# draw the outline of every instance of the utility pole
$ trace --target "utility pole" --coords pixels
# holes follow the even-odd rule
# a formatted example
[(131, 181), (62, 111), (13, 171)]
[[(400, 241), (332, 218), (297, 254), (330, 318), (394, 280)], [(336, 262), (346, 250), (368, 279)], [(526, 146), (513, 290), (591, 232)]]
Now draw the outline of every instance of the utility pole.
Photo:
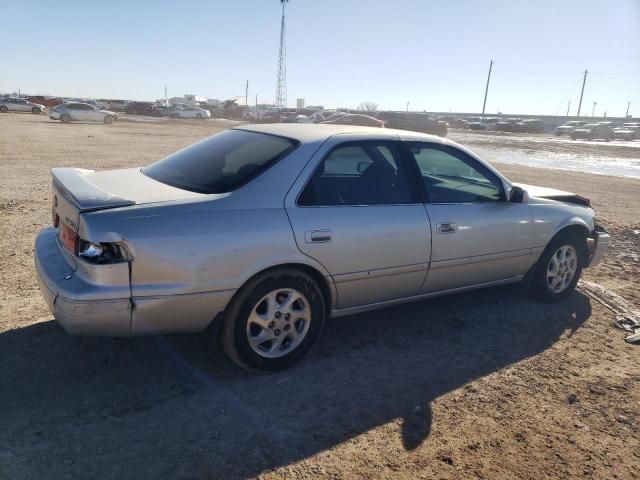
[(625, 116), (628, 118), (629, 116), (629, 110), (631, 102), (629, 100), (627, 103), (627, 107)]
[(248, 94), (249, 84), (249, 80), (246, 81), (245, 94), (245, 103), (247, 107), (249, 106), (248, 101)]
[(571, 99), (570, 101), (569, 99), (568, 104), (566, 116), (569, 117), (571, 103)]
[(164, 89), (165, 105), (166, 106), (168, 106), (167, 88), (167, 87), (165, 83)]
[(577, 118), (581, 117), (580, 116), (581, 107), (582, 103), (584, 90), (588, 71), (585, 69), (580, 97), (578, 109), (577, 114)]
[(597, 102), (595, 101), (593, 102), (592, 115), (590, 116), (594, 117), (595, 108), (597, 104)]
[(410, 103), (408, 100), (406, 103), (406, 110), (407, 114), (409, 111), (409, 107)]
[(488, 91), (490, 80), (492, 69), (493, 62), (491, 59), (490, 63), (488, 75), (486, 85), (484, 99), (482, 111), (482, 116), (484, 116), (485, 112), (486, 103), (487, 99)]

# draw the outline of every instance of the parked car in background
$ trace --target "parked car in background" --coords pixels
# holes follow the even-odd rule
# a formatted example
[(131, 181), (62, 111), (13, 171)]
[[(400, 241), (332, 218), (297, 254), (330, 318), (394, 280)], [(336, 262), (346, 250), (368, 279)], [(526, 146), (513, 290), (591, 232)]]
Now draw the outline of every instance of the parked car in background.
[(156, 105), (146, 102), (132, 102), (125, 107), (125, 112), (128, 114), (138, 115), (153, 116), (160, 116), (161, 114)]
[(464, 119), (457, 118), (449, 122), (449, 126), (452, 128), (460, 129), (464, 129), (468, 127), (469, 123), (468, 121)]
[(448, 130), (447, 123), (439, 120), (431, 114), (427, 113), (384, 112), (380, 112), (379, 116), (388, 128), (392, 128), (430, 134), (437, 135), (443, 137), (447, 136)]
[(570, 121), (560, 126), (556, 127), (555, 132), (556, 136), (568, 135), (576, 128), (583, 126), (588, 123), (584, 121)]
[(0, 113), (6, 113), (9, 111), (26, 112), (30, 112), (34, 114), (39, 114), (43, 113), (47, 109), (44, 105), (31, 102), (27, 100), (22, 98), (10, 97), (0, 98)]
[(49, 118), (67, 123), (73, 121), (100, 122), (110, 125), (113, 121), (118, 119), (118, 115), (114, 112), (100, 109), (92, 105), (85, 103), (77, 103), (71, 102), (59, 105), (50, 110), (49, 114)]
[(570, 134), (572, 140), (581, 139), (594, 140), (601, 139), (606, 141), (610, 141), (614, 139), (614, 133), (611, 127), (607, 125), (595, 124), (587, 124), (574, 129)]
[(329, 115), (326, 119), (318, 123), (321, 123), (328, 122), (332, 123), (336, 120), (343, 117), (347, 115), (346, 113), (335, 113), (330, 115)]
[(610, 238), (596, 223), (588, 200), (568, 192), (513, 183), (492, 166), (458, 144), (429, 135), (374, 128), (327, 125), (244, 125), (218, 134), (179, 151), (147, 167), (104, 171), (64, 168), (53, 168), (53, 225), (41, 231), (35, 240), (35, 265), (42, 295), (58, 322), (71, 334), (121, 336), (205, 331), (213, 322), (220, 326), (221, 346), (236, 363), (248, 369), (281, 370), (303, 359), (317, 340), (327, 316), (337, 317), (460, 291), (523, 281), (535, 297), (548, 302), (562, 301), (572, 293), (584, 269), (599, 263)]
[(527, 119), (520, 122), (525, 125), (527, 133), (544, 133), (544, 124), (542, 120), (536, 119)]
[(624, 128), (633, 130), (635, 133), (634, 139), (640, 139), (640, 123), (624, 123), (623, 126)]
[(482, 121), (475, 121), (473, 122), (469, 122), (467, 126), (468, 130), (488, 130), (488, 125)]
[(601, 122), (596, 122), (600, 125), (604, 125), (609, 127), (613, 129), (616, 128), (620, 127), (622, 125), (618, 122), (610, 121), (599, 121)]
[(626, 127), (622, 127), (614, 128), (613, 130), (614, 138), (617, 139), (625, 140), (629, 141), (634, 140), (637, 136), (639, 130), (640, 132), (640, 128), (636, 129), (630, 127)]
[(356, 114), (348, 114), (338, 118), (334, 120), (328, 120), (319, 123), (324, 124), (328, 124), (351, 125), (364, 126), (373, 127), (384, 128), (384, 122), (380, 120), (366, 115)]
[(36, 104), (46, 106), (44, 107), (50, 108), (60, 104), (64, 103), (63, 100), (57, 97), (37, 96), (30, 96), (26, 98), (29, 101)]
[(510, 119), (501, 120), (495, 124), (495, 130), (498, 131), (516, 133), (527, 133), (528, 129), (527, 125), (519, 118), (508, 118)]
[(200, 119), (211, 118), (211, 114), (209, 111), (199, 107), (188, 106), (181, 109), (175, 110), (171, 116), (172, 118), (181, 119), (186, 119), (191, 118)]

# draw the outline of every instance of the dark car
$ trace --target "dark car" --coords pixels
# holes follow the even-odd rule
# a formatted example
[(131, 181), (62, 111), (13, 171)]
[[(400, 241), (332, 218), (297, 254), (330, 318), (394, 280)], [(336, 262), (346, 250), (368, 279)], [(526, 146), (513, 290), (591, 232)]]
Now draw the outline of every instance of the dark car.
[(390, 128), (419, 132), (445, 137), (448, 130), (447, 123), (436, 119), (433, 115), (426, 113), (380, 112), (380, 118), (385, 121), (385, 125)]
[(594, 124), (587, 124), (583, 126), (575, 129), (570, 133), (570, 137), (574, 140), (579, 139), (595, 140), (600, 139), (607, 141), (611, 141), (615, 138), (613, 130), (608, 125)]
[(161, 116), (161, 113), (154, 104), (143, 102), (135, 102), (128, 104), (125, 108), (125, 112), (129, 114), (139, 115), (154, 116)]
[(536, 119), (530, 119), (526, 120), (523, 120), (521, 123), (525, 125), (528, 133), (543, 133), (544, 131), (544, 124), (542, 120)]
[(458, 118), (451, 121), (449, 124), (451, 128), (458, 128), (463, 129), (468, 127), (469, 123), (467, 120)]
[(527, 125), (519, 118), (511, 118), (500, 121), (495, 124), (495, 130), (504, 132), (521, 133), (527, 133), (528, 129)]

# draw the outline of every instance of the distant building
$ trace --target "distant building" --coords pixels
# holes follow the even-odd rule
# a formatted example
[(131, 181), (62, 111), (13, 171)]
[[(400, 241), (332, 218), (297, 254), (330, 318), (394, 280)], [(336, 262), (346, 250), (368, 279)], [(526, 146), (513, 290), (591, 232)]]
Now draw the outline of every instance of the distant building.
[(186, 94), (182, 97), (173, 97), (168, 100), (170, 105), (183, 104), (187, 104), (192, 106), (196, 106), (200, 102), (206, 103), (207, 99), (203, 97), (198, 96), (194, 94)]
[(303, 98), (297, 98), (296, 103), (297, 110), (298, 109), (304, 109), (305, 105), (305, 99)]

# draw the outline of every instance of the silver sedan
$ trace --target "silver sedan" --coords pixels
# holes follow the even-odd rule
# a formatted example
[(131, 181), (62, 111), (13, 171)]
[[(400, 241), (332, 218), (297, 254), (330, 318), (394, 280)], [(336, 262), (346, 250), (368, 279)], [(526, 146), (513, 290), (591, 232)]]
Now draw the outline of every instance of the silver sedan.
[(100, 109), (90, 104), (75, 102), (69, 102), (54, 107), (49, 113), (49, 118), (67, 123), (73, 121), (102, 122), (106, 124), (110, 124), (119, 117), (115, 112)]
[(35, 260), (42, 293), (58, 321), (71, 334), (122, 336), (204, 331), (211, 325), (220, 325), (223, 349), (241, 366), (252, 369), (281, 370), (302, 358), (317, 340), (327, 316), (336, 317), (454, 292), (524, 281), (534, 295), (544, 301), (561, 301), (573, 291), (583, 268), (596, 264), (607, 248), (609, 236), (596, 224), (588, 199), (560, 190), (514, 184), (466, 148), (439, 137), (403, 131), (352, 126), (282, 124), (238, 127), (213, 136), (143, 168), (103, 171), (63, 168), (53, 169), (53, 226), (42, 231), (35, 240)]
[(34, 114), (40, 114), (46, 111), (46, 107), (40, 104), (37, 104), (21, 98), (7, 97), (9, 98), (0, 98), (0, 113), (6, 113), (9, 111), (15, 111), (30, 112)]

